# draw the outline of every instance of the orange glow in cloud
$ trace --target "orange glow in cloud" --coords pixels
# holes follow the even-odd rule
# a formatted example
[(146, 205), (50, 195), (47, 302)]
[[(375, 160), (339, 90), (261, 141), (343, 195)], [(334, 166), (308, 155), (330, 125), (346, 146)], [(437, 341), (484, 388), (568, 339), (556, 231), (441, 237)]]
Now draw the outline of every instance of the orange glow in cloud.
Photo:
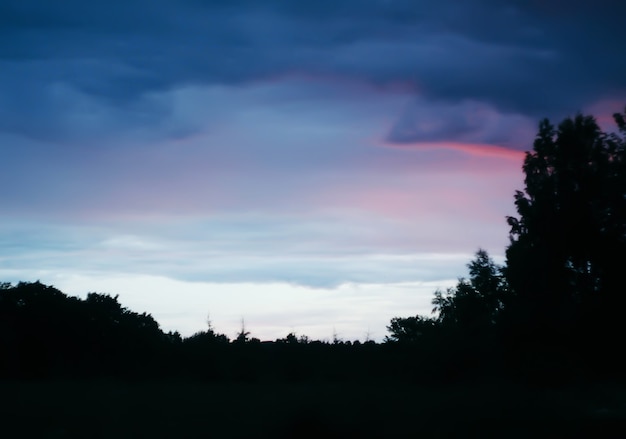
[(525, 152), (520, 151), (494, 145), (484, 144), (476, 144), (456, 142), (440, 141), (442, 142), (434, 142), (398, 143), (384, 142), (384, 146), (392, 148), (422, 150), (440, 150), (445, 149), (459, 151), (469, 155), (484, 158), (493, 158), (510, 160), (520, 162), (524, 159)]

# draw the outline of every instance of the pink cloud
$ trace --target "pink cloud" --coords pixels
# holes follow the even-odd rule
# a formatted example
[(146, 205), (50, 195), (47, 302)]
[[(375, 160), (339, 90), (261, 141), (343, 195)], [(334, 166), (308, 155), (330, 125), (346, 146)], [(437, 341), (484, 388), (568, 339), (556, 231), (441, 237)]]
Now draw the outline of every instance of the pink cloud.
[(523, 160), (525, 153), (520, 151), (494, 145), (441, 141), (439, 142), (425, 142), (397, 143), (387, 142), (383, 143), (386, 147), (405, 149), (430, 150), (445, 150), (445, 149), (463, 152), (472, 156), (476, 156), (482, 158), (494, 158), (514, 161), (519, 163)]

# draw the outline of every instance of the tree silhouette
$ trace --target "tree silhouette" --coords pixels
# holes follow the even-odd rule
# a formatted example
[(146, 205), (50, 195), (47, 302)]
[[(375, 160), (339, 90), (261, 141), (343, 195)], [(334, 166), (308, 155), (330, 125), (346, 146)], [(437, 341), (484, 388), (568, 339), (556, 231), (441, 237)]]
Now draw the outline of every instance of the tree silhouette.
[(55, 288), (38, 282), (21, 282), (14, 286), (7, 284), (0, 284), (0, 348), (3, 354), (0, 360), (0, 375), (24, 377), (81, 376), (117, 375), (139, 373), (146, 374), (160, 366), (159, 361), (176, 338), (174, 334), (164, 334), (155, 320), (147, 313), (138, 314), (123, 307), (114, 296), (89, 292), (85, 300), (68, 296)]
[(244, 319), (242, 317), (241, 322), (241, 328), (235, 339), (234, 338), (233, 343), (238, 344), (244, 344), (252, 342), (257, 343), (255, 342), (260, 342), (260, 340), (256, 338), (250, 338), (250, 332), (246, 330), (245, 323)]
[(504, 306), (508, 290), (502, 267), (496, 265), (485, 250), (479, 249), (474, 258), (468, 265), (470, 275), (469, 279), (461, 278), (455, 288), (448, 288), (445, 293), (440, 290), (436, 291), (432, 302), (434, 306), (433, 312), (438, 314), (438, 320), (444, 327), (473, 332), (484, 330), (495, 325), (498, 317)]
[(590, 338), (607, 337), (625, 333), (620, 322), (626, 299), (623, 289), (622, 271), (626, 263), (626, 124), (623, 113), (613, 115), (618, 129), (613, 133), (602, 132), (593, 116), (579, 115), (566, 119), (556, 128), (547, 120), (542, 121), (531, 152), (527, 152), (523, 167), (525, 175), (525, 189), (514, 194), (518, 217), (507, 217), (510, 228), (510, 244), (506, 250), (507, 261), (506, 276), (516, 297), (513, 313), (520, 331), (534, 333), (538, 337), (567, 338), (572, 339), (574, 335), (593, 334)]
[(405, 318), (394, 317), (387, 328), (391, 335), (385, 337), (385, 342), (415, 343), (425, 336), (444, 332), (462, 334), (466, 336), (478, 336), (495, 326), (508, 297), (508, 288), (502, 267), (494, 263), (485, 250), (479, 249), (476, 253), (474, 258), (467, 266), (470, 274), (469, 279), (460, 278), (456, 286), (445, 291), (436, 290), (432, 302), (434, 306), (433, 313), (436, 317), (417, 316)]
[(387, 329), (390, 333), (390, 335), (385, 337), (385, 342), (414, 343), (419, 342), (423, 337), (433, 333), (437, 324), (437, 320), (433, 318), (418, 315), (418, 316), (404, 318), (398, 317), (392, 318)]

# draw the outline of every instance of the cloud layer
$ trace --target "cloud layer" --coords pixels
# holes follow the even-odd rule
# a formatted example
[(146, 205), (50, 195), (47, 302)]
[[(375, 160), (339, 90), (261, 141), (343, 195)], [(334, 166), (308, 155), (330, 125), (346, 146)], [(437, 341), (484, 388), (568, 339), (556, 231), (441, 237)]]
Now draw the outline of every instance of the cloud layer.
[[(538, 121), (547, 116), (557, 121), (578, 111), (593, 111), (604, 128), (610, 126), (610, 115), (626, 103), (626, 58), (619, 56), (626, 33), (622, 20), (626, 6), (612, 1), (467, 1), (357, 0), (298, 2), (283, 0), (258, 1), (133, 0), (101, 2), (10, 0), (0, 3), (0, 149), (2, 153), (0, 233), (0, 273), (7, 280), (48, 280), (77, 293), (86, 288), (124, 294), (140, 310), (163, 310), (175, 305), (176, 295), (142, 295), (141, 282), (197, 291), (194, 286), (231, 285), (230, 311), (254, 289), (275, 308), (292, 311), (318, 329), (352, 307), (364, 315), (427, 308), (429, 299), (422, 295), (420, 305), (392, 292), (408, 283), (444, 284), (464, 273), (464, 264), (480, 246), (500, 258), (507, 243), (506, 215), (513, 214), (512, 192), (521, 187), (523, 151), (530, 149)], [(338, 305), (335, 311), (292, 307), (297, 288), (324, 292)], [(191, 297), (185, 311), (163, 317), (175, 326), (194, 305)], [(368, 288), (376, 291), (360, 305), (353, 289)], [(283, 299), (267, 290), (268, 284), (291, 298)]]
[[(381, 89), (402, 89), (441, 109), (450, 103), (454, 109), (468, 101), (480, 103), (503, 113), (536, 118), (584, 109), (596, 100), (626, 93), (623, 79), (626, 63), (619, 54), (625, 31), (619, 19), (626, 11), (626, 7), (616, 2), (544, 2), (476, 0), (416, 3), (408, 0), (317, 2), (315, 6), (296, 5), (286, 1), (251, 2), (185, 1), (66, 2), (62, 5), (35, 0), (4, 2), (0, 9), (3, 40), (11, 43), (0, 46), (1, 75), (0, 80), (0, 130), (38, 139), (82, 139), (99, 123), (110, 124), (116, 131), (158, 126), (172, 117), (172, 103), (160, 101), (158, 96), (186, 87), (237, 86), (294, 75), (323, 78), (329, 81), (359, 82)], [(190, 128), (179, 125), (170, 135), (180, 135)]]

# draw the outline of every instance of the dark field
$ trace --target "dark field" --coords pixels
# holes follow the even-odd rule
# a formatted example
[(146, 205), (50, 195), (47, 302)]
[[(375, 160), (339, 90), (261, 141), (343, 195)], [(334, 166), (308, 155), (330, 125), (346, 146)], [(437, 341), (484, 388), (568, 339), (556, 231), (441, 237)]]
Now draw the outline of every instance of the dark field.
[(465, 385), (456, 388), (432, 387), (426, 384), (329, 382), (293, 383), (253, 383), (139, 382), (102, 381), (98, 382), (16, 382), (0, 384), (2, 438), (335, 438), (446, 437), (491, 437), (514, 438), (543, 437), (625, 437), (626, 403), (623, 390), (607, 385), (597, 385), (574, 389), (540, 390), (515, 385)]

